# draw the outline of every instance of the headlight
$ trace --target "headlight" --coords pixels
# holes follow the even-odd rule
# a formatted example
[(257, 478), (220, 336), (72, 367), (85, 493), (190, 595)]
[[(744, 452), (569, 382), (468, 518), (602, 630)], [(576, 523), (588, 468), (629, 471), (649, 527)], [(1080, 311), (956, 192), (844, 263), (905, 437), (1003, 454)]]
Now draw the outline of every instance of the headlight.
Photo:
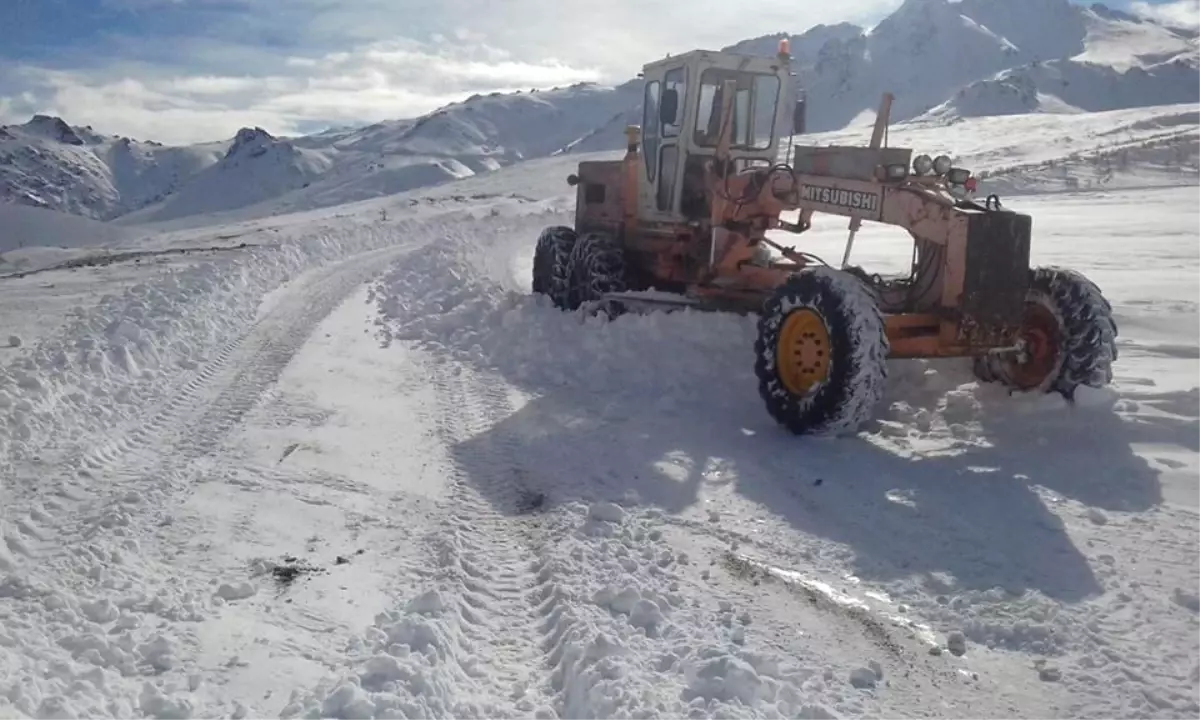
[(891, 164), (886, 167), (887, 175), (889, 179), (902, 179), (908, 176), (908, 166), (904, 164)]
[(950, 184), (961, 185), (965, 184), (967, 180), (971, 177), (971, 171), (963, 168), (952, 168), (947, 174), (947, 180)]
[(952, 167), (952, 161), (950, 157), (946, 155), (939, 155), (933, 162), (933, 170), (939, 175), (945, 175)]
[(927, 175), (932, 171), (934, 163), (932, 158), (927, 154), (922, 154), (913, 159), (913, 166), (914, 172), (918, 175)]

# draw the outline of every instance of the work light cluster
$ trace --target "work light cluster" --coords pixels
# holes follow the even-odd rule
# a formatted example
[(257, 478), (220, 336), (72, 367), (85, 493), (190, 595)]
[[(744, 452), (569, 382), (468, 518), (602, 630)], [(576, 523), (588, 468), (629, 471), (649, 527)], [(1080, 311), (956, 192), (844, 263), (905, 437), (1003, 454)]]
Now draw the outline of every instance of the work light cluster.
[[(930, 176), (943, 177), (948, 184), (954, 186), (968, 186), (967, 190), (973, 190), (974, 183), (969, 169), (953, 167), (951, 157), (943, 154), (933, 158), (927, 154), (922, 154), (915, 157), (912, 163), (911, 174), (918, 176)], [(910, 169), (907, 165), (901, 164), (887, 165), (887, 174), (889, 179), (896, 180), (902, 180), (910, 175)]]

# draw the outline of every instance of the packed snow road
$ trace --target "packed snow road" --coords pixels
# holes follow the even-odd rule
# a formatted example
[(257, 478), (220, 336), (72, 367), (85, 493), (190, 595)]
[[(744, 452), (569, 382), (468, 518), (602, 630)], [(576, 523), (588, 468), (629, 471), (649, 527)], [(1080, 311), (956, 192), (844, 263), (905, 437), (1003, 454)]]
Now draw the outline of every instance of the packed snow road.
[[(306, 229), (280, 253), (212, 261), (189, 275), (147, 279), (72, 326), (113, 328), (125, 312), (158, 331), (80, 367), (41, 349), (14, 363), (24, 394), (2, 396), (13, 438), (0, 520), (0, 716), (466, 717), (1190, 716), (1196, 714), (1196, 426), (1196, 251), (1187, 211), (1162, 215), (1131, 251), (1125, 209), (1180, 201), (1187, 190), (1111, 194), (1099, 214), (1095, 194), (1026, 200), (1035, 217), (1037, 261), (1070, 264), (1098, 280), (1115, 304), (1123, 336), (1115, 386), (1071, 408), (1051, 398), (1013, 398), (978, 384), (959, 363), (897, 363), (879, 420), (856, 438), (799, 440), (776, 429), (759, 404), (750, 365), (753, 320), (680, 312), (602, 322), (556, 311), (527, 290), (532, 239), (562, 213), (511, 204), (397, 226)], [(859, 259), (874, 266), (908, 256), (863, 238)], [(818, 255), (835, 256), (842, 226), (815, 229)]]

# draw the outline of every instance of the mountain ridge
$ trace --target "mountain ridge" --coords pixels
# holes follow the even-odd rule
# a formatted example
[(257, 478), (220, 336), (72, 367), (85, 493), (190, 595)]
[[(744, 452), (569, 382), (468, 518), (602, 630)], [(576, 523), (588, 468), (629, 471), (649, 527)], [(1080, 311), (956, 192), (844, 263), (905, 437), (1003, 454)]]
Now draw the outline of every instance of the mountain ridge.
[[(101, 134), (42, 113), (23, 125), (0, 126), (0, 201), (53, 209), (100, 220), (128, 223), (167, 221), (195, 214), (234, 209), (281, 197), (319, 206), (388, 194), (485, 173), (532, 158), (621, 148), (625, 125), (640, 123), (641, 79), (635, 78), (616, 85), (584, 83), (544, 91), (478, 94), (417, 117), (279, 138), (260, 128), (244, 128), (227, 140), (178, 147)], [(774, 54), (782, 37), (789, 39), (797, 81), (809, 99), (809, 128), (816, 133), (868, 122), (882, 92), (894, 93), (892, 121), (951, 122), (967, 117), (1021, 113), (1079, 113), (1200, 101), (1197, 34), (1096, 4), (1084, 8), (1064, 0), (907, 0), (871, 29), (847, 23), (815, 26), (800, 34), (781, 32), (740, 41), (722, 49), (761, 55)]]

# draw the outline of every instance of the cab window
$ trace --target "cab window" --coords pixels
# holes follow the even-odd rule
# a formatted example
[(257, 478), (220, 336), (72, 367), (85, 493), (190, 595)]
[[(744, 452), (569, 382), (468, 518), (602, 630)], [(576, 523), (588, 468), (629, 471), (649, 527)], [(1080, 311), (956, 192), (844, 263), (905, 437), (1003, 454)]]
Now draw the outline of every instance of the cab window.
[(642, 127), (643, 131), (642, 139), (643, 153), (648, 178), (651, 182), (655, 181), (660, 141), (659, 124), (659, 111), (660, 83), (656, 80), (646, 83), (643, 106), (644, 110)]
[(729, 80), (736, 81), (733, 109), (732, 148), (754, 150), (767, 149), (772, 144), (780, 87), (779, 77), (773, 75), (739, 72), (709, 67), (702, 75), (694, 139), (699, 146), (716, 147), (720, 130), (723, 83)]
[(664, 90), (674, 90), (677, 98), (676, 115), (673, 122), (662, 123), (662, 137), (666, 138), (675, 137), (680, 134), (683, 124), (683, 101), (686, 96), (686, 81), (684, 67), (670, 69), (666, 74), (664, 80)]

